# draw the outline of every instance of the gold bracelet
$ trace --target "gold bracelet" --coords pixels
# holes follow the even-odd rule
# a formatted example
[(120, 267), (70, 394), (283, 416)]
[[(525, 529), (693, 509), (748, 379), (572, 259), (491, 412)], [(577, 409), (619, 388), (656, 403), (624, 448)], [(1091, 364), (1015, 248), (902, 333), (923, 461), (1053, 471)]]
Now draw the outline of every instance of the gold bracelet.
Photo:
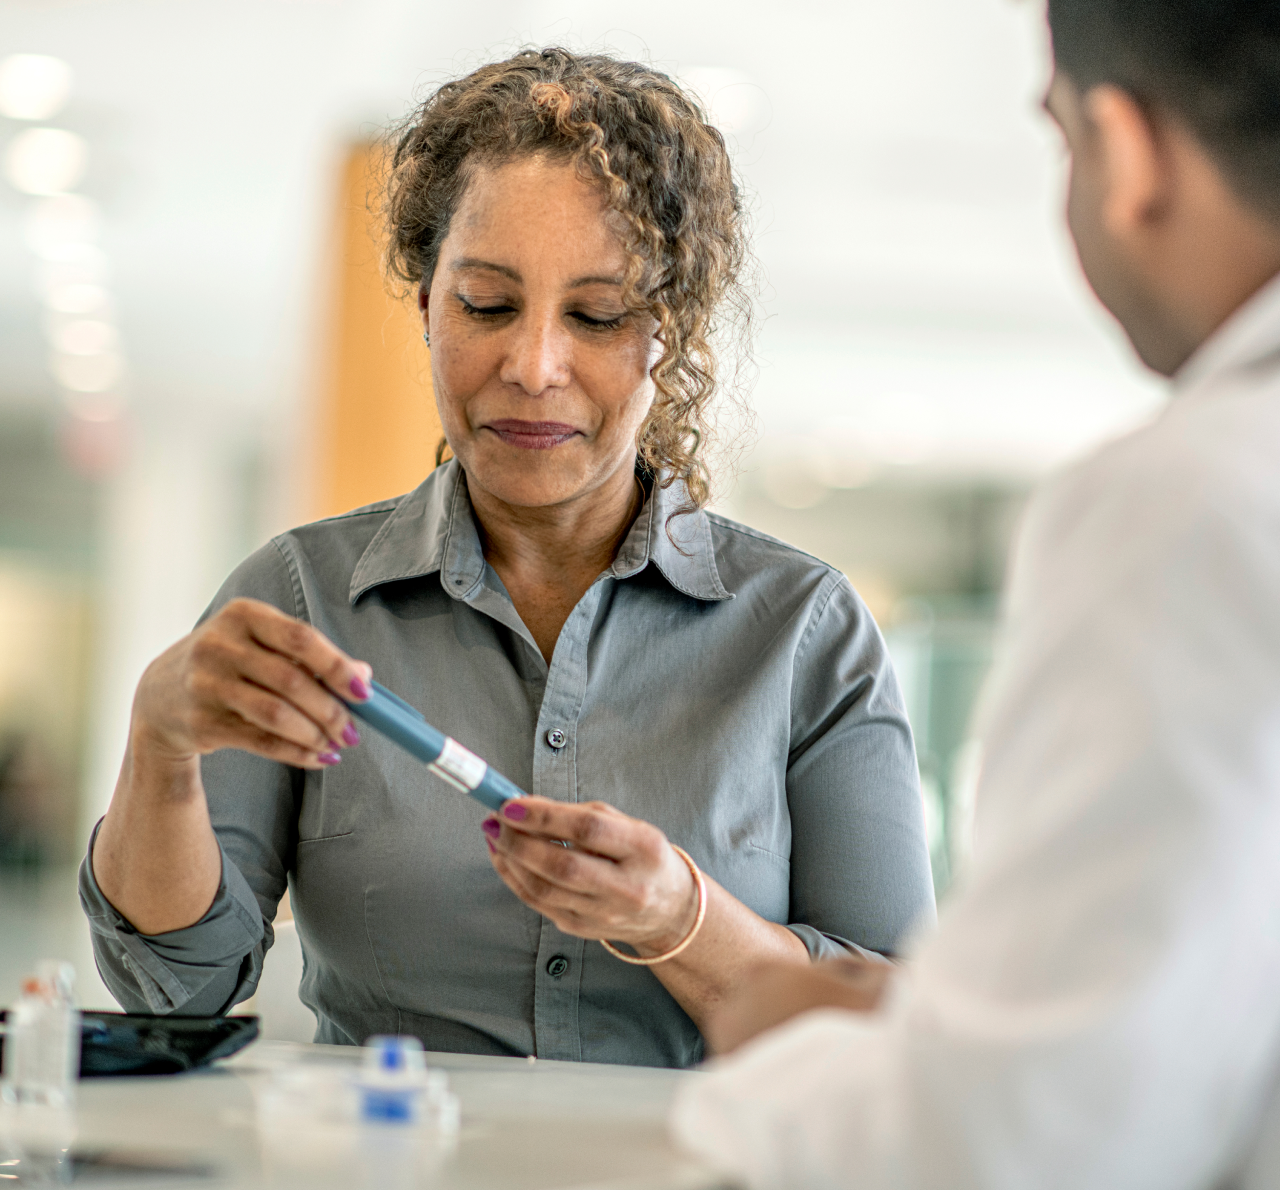
[(699, 903), (696, 919), (689, 933), (674, 947), (665, 953), (651, 957), (644, 957), (629, 955), (620, 951), (607, 940), (601, 939), (600, 942), (606, 951), (623, 962), (634, 965), (651, 966), (667, 961), (681, 954), (694, 940), (703, 924), (707, 909), (707, 891), (704, 876), (687, 852), (675, 844), (671, 844), (673, 849), (687, 865), (693, 878), (698, 891)]

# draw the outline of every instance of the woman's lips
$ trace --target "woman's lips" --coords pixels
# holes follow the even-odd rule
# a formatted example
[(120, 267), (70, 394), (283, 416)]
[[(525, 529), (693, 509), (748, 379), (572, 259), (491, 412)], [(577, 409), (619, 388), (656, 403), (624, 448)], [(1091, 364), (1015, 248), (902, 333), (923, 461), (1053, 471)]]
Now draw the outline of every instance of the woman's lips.
[(567, 441), (578, 433), (575, 427), (563, 423), (526, 421), (514, 419), (501, 419), (485, 425), (507, 444), (530, 450), (544, 450), (551, 449)]

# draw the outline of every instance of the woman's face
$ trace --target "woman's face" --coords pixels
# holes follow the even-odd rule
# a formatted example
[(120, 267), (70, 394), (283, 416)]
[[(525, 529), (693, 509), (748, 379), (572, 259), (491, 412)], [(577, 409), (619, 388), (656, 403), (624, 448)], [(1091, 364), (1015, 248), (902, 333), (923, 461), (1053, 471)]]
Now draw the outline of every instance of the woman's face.
[(533, 157), (477, 169), (455, 214), (432, 278), (419, 297), (430, 342), (435, 396), (450, 445), (467, 474), (469, 486), (513, 506), (544, 507), (585, 500), (629, 479), (634, 466), (636, 434), (655, 397), (649, 370), (657, 356), (653, 319), (625, 311), (621, 297), (626, 258), (600, 190), (580, 178), (572, 165)]

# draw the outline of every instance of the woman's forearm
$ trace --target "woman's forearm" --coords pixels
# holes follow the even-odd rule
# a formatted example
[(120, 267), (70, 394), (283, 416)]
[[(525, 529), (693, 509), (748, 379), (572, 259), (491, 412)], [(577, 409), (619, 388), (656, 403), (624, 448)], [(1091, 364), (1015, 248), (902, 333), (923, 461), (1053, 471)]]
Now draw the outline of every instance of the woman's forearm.
[(704, 874), (708, 899), (706, 918), (694, 941), (679, 956), (650, 968), (702, 1032), (709, 1016), (731, 997), (751, 969), (766, 962), (789, 961), (806, 966), (810, 960), (806, 946), (791, 930), (762, 918)]
[(211, 825), (200, 772), (200, 756), (224, 748), (238, 748), (275, 761), (314, 771), (339, 762), (338, 749), (360, 741), (347, 708), (334, 692), (357, 699), (368, 698), (369, 667), (346, 656), (316, 630), (265, 603), (243, 598), (233, 600), (154, 661), (145, 671), (135, 696), (129, 742), (117, 789), (94, 846), (91, 862), (97, 885), (115, 908), (142, 934), (164, 933), (196, 924), (211, 907), (221, 880), (221, 852)]
[(221, 877), (221, 853), (209, 819), (198, 756), (179, 758), (168, 756), (135, 730), (131, 736), (113, 799), (97, 836), (91, 859), (94, 876), (103, 894), (140, 934), (153, 935), (191, 926), (206, 914), (216, 895)]

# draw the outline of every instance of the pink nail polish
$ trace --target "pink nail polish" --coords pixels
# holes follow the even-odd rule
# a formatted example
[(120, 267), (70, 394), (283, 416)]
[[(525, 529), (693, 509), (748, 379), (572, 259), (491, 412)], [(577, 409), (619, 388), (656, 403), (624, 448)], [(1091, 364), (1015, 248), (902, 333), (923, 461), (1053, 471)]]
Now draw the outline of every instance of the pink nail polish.
[(350, 686), (351, 693), (357, 700), (364, 701), (370, 698), (372, 692), (370, 686), (361, 678), (357, 676), (351, 679)]
[(514, 821), (523, 821), (527, 816), (527, 811), (525, 807), (517, 801), (513, 801), (504, 806), (502, 810), (503, 816)]
[(319, 754), (317, 758), (321, 764), (328, 766), (336, 765), (340, 762), (341, 758), (340, 754), (335, 751), (327, 751)]
[(493, 819), (485, 819), (482, 824), (482, 831), (491, 839), (495, 839), (499, 836), (501, 828), (499, 823)]
[(353, 724), (349, 723), (344, 727), (342, 734), (342, 738), (347, 747), (352, 747), (358, 745), (360, 741), (360, 737), (358, 732)]

